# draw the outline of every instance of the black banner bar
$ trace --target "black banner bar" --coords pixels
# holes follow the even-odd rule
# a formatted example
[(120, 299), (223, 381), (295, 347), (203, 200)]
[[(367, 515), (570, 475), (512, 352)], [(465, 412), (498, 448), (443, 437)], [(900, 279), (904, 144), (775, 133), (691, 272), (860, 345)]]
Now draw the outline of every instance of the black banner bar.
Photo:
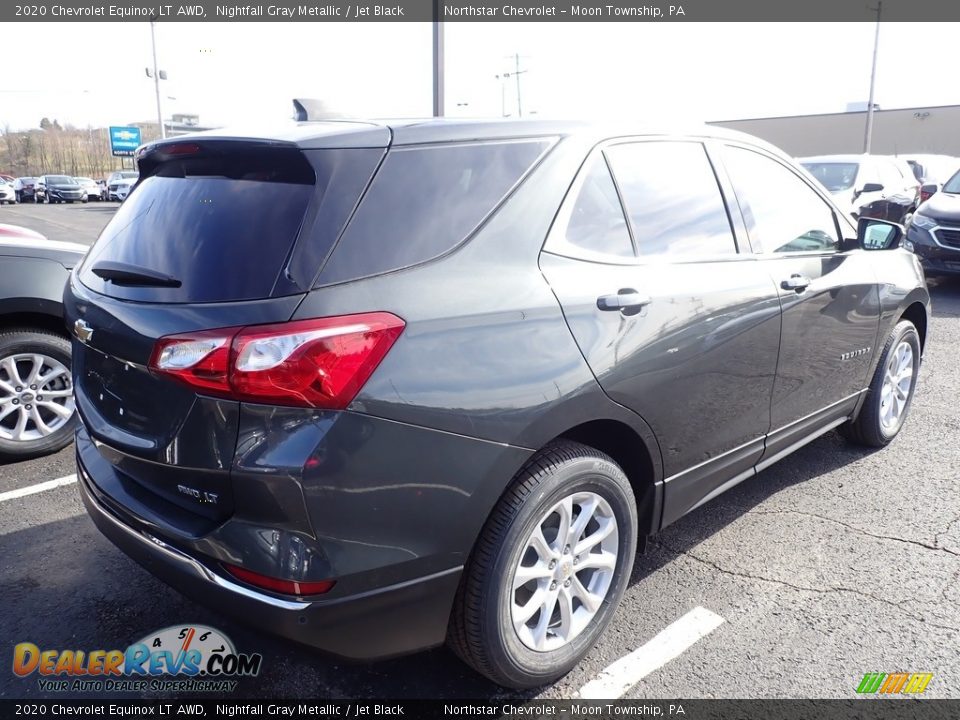
[[(78, 22), (147, 21), (151, 18), (171, 22), (392, 22), (441, 20), (447, 22), (752, 22), (874, 22), (877, 18), (876, 5), (870, 2), (825, 0), (805, 0), (794, 2), (763, 0), (597, 0), (475, 0), (439, 0), (436, 17), (433, 0), (322, 0), (311, 2), (283, 1), (268, 3), (225, 2), (198, 0), (191, 4), (166, 4), (165, 0), (143, 2), (118, 0), (38, 0), (34, 2), (0, 2), (0, 22)], [(939, 22), (960, 21), (960, 3), (942, 0), (884, 0), (881, 21), (886, 22)]]
[(228, 701), (201, 699), (134, 700), (0, 700), (0, 718), (81, 717), (129, 718), (134, 717), (169, 718), (281, 718), (293, 720), (304, 718), (482, 718), (505, 718), (509, 720), (555, 718), (566, 720), (618, 720), (622, 718), (668, 718), (688, 720), (935, 720), (960, 718), (960, 700), (928, 700), (875, 697), (846, 700), (500, 700), (494, 701), (404, 700), (269, 700)]

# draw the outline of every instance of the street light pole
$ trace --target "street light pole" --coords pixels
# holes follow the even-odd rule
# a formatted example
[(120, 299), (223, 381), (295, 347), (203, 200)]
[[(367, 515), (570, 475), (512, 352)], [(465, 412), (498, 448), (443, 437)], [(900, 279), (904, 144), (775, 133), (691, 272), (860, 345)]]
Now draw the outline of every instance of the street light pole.
[(433, 41), (433, 117), (442, 117), (444, 113), (444, 29), (440, 17), (442, 0), (434, 0)]
[(872, 143), (874, 112), (874, 102), (875, 82), (879, 39), (882, 5), (882, 0), (879, 0), (876, 8), (877, 16), (870, 84), (864, 145), (864, 154), (871, 153)]
[(160, 94), (159, 83), (160, 79), (157, 62), (157, 56), (155, 34), (155, 18), (151, 18), (150, 23), (152, 49), (153, 67), (153, 77), (155, 85), (155, 89), (157, 112), (158, 122), (162, 139), (166, 138), (165, 128), (162, 116), (161, 99)]

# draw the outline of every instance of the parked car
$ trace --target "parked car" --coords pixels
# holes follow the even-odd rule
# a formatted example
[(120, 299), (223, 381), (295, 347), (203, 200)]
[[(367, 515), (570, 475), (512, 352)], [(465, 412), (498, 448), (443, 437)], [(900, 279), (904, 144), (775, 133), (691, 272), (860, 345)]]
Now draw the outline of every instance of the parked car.
[(960, 170), (960, 158), (944, 155), (923, 155), (919, 154), (905, 157), (906, 161), (910, 164), (915, 175), (921, 183), (920, 201), (925, 202), (934, 194), (939, 191), (944, 183)]
[(107, 200), (116, 201), (120, 200), (117, 193), (121, 180), (132, 179), (136, 180), (140, 174), (136, 171), (118, 171), (111, 174), (107, 180)]
[(76, 420), (70, 365), (70, 340), (63, 323), (62, 295), (69, 272), (79, 262), (87, 248), (79, 244), (50, 241), (38, 233), (12, 225), (0, 225), (0, 460), (17, 460), (60, 450), (72, 441)]
[(82, 177), (75, 177), (74, 180), (80, 186), (84, 193), (87, 201), (91, 200), (91, 199), (99, 201), (101, 200), (101, 188), (96, 181), (90, 178)]
[(87, 203), (86, 192), (73, 177), (62, 175), (46, 175), (41, 177), (39, 181), (44, 188), (47, 203), (52, 204), (80, 202)]
[(7, 175), (0, 175), (0, 180), (5, 180), (8, 184), (13, 185), (15, 178), (11, 176)]
[(904, 159), (896, 156), (888, 156), (890, 160), (895, 166), (900, 174), (902, 181), (902, 186), (907, 197), (913, 198), (912, 206), (914, 210), (908, 212), (904, 219), (904, 222), (909, 222), (909, 218), (921, 201), (920, 199), (921, 183), (915, 176), (912, 166)]
[(914, 215), (903, 244), (905, 248), (918, 256), (926, 273), (932, 275), (960, 275), (960, 170), (944, 184), (941, 191), (933, 195), (920, 206)]
[(24, 203), (31, 202), (36, 203), (43, 202), (44, 198), (44, 189), (39, 183), (40, 178), (34, 177), (22, 177), (15, 180), (14, 185), (15, 198), (17, 203)]
[(800, 158), (798, 162), (829, 190), (837, 204), (855, 220), (862, 216), (904, 223), (915, 210), (919, 201), (919, 186), (912, 174), (907, 178), (890, 157), (876, 155), (829, 155), (813, 157)]
[(118, 201), (123, 202), (132, 190), (137, 181), (137, 177), (126, 177), (120, 179), (117, 181), (114, 193)]
[(903, 228), (885, 220), (861, 218), (858, 226), (799, 165), (760, 140), (711, 126), (683, 132), (544, 121), (435, 121), (298, 123), (257, 138), (220, 131), (150, 143), (137, 152), (142, 179), (72, 275), (64, 296), (66, 322), (74, 333), (79, 486), (87, 511), (104, 535), (160, 578), (225, 614), (340, 656), (369, 661), (448, 643), (468, 664), (498, 683), (515, 688), (542, 685), (572, 669), (611, 621), (645, 538), (834, 427), (864, 446), (885, 446), (898, 434), (910, 409), (927, 330), (929, 297), (917, 258), (899, 247)]
[(0, 179), (0, 205), (7, 204), (14, 204), (16, 201), (16, 194), (12, 184), (3, 179)]

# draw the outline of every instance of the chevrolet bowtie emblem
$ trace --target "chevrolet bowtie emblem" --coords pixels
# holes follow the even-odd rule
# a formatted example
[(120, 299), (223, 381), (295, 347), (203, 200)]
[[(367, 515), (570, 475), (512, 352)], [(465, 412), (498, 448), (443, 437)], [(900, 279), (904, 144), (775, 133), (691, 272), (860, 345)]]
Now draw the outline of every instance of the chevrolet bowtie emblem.
[(77, 337), (81, 342), (86, 343), (91, 339), (94, 332), (94, 330), (87, 322), (82, 319), (77, 319), (74, 324), (74, 331)]

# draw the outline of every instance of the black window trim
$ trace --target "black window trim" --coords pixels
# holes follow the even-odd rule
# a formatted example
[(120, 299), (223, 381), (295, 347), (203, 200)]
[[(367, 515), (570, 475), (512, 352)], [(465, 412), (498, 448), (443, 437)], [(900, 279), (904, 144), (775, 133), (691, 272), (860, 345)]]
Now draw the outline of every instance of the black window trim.
[[(752, 254), (741, 252), (740, 232), (746, 240), (745, 224), (742, 230), (737, 221), (744, 223), (738, 208), (736, 214), (731, 207), (720, 171), (710, 151), (710, 144), (717, 139), (710, 136), (686, 135), (643, 135), (639, 136), (621, 136), (608, 138), (596, 144), (586, 155), (565, 195), (550, 227), (541, 251), (555, 255), (597, 264), (637, 266), (648, 266), (741, 261), (752, 258)], [(656, 257), (645, 257), (638, 254), (632, 223), (627, 212), (619, 185), (605, 152), (609, 147), (649, 142), (692, 142), (700, 144), (712, 169), (723, 208), (728, 220), (735, 253), (712, 255), (671, 257), (667, 255)], [(566, 225), (582, 186), (597, 154), (601, 154), (615, 187), (634, 252), (634, 257), (615, 256), (591, 251), (567, 242), (565, 238)], [(734, 193), (730, 185), (729, 192)]]
[(722, 139), (717, 141), (718, 146), (731, 147), (749, 151), (773, 161), (790, 172), (820, 198), (833, 215), (834, 227), (840, 242), (837, 248), (830, 250), (817, 250), (785, 252), (781, 253), (765, 252), (754, 247), (754, 242), (742, 207), (740, 198), (730, 176), (723, 157), (722, 147), (717, 152), (718, 160), (731, 184), (731, 192), (745, 229), (745, 233), (751, 248), (750, 254), (758, 260), (779, 259), (797, 257), (825, 257), (845, 254), (855, 248), (843, 249), (844, 241), (848, 237), (844, 232), (844, 228), (839, 219), (843, 215), (826, 191), (821, 189), (815, 181), (811, 183), (809, 179), (781, 158), (761, 147), (744, 142)]

